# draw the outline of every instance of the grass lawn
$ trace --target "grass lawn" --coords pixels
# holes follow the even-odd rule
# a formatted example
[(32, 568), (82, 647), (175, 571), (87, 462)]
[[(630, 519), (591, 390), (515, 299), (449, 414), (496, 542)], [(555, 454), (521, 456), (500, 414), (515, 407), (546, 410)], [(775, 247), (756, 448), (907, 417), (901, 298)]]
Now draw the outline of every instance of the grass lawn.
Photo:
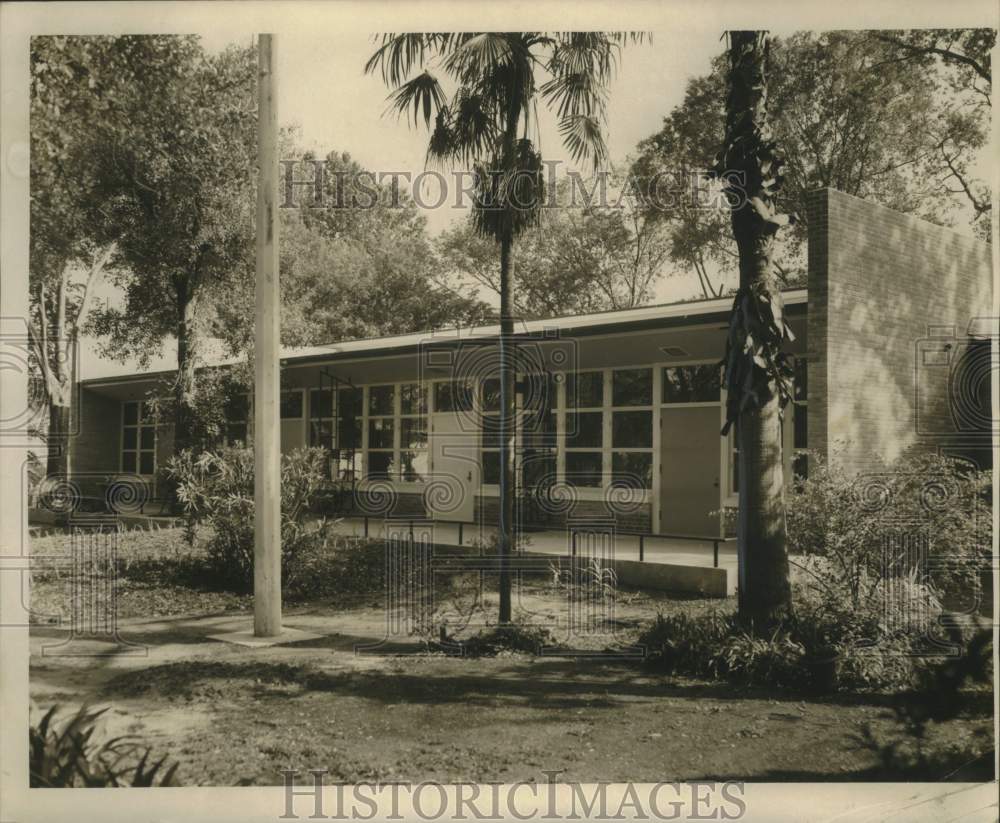
[[(81, 702), (110, 706), (104, 732), (140, 734), (155, 751), (179, 761), (178, 781), (185, 785), (280, 784), (282, 769), (329, 769), (331, 780), (545, 781), (544, 770), (562, 770), (561, 780), (661, 781), (695, 779), (802, 780), (991, 779), (993, 755), (970, 759), (969, 747), (992, 748), (992, 692), (974, 694), (961, 717), (932, 727), (926, 743), (936, 754), (930, 774), (887, 769), (862, 737), (867, 727), (878, 741), (897, 740), (902, 731), (891, 710), (893, 696), (875, 694), (812, 696), (660, 675), (629, 659), (502, 654), (496, 657), (468, 658), (415, 652), (425, 648), (415, 639), (386, 646), (376, 654), (356, 654), (355, 646), (384, 638), (387, 624), (381, 594), (306, 599), (288, 604), (285, 624), (322, 634), (322, 638), (285, 646), (253, 649), (212, 641), (207, 635), (248, 626), (250, 599), (198, 587), (197, 557), (174, 531), (126, 538), (120, 612), (121, 637), (148, 648), (148, 654), (81, 657), (43, 655), (42, 648), (64, 639), (67, 631), (41, 621), (32, 630), (31, 693), (39, 711), (57, 703), (74, 710)], [(729, 602), (675, 599), (660, 593), (618, 592), (614, 645), (625, 648), (657, 612), (733, 607)], [(518, 606), (539, 616), (566, 612), (566, 592), (541, 578), (524, 586)], [(68, 582), (58, 574), (41, 574), (33, 584), (33, 607), (49, 613), (65, 608)], [(61, 555), (67, 539), (49, 536), (32, 542), (35, 554)], [(488, 593), (482, 605), (488, 617), (496, 614), (496, 594)], [(593, 652), (609, 645), (605, 635), (590, 643)]]

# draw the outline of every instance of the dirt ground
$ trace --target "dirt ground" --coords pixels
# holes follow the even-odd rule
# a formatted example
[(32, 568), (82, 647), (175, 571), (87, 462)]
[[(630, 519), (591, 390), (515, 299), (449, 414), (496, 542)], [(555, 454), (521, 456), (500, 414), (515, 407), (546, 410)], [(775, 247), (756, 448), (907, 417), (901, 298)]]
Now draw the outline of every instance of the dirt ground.
[[(992, 693), (984, 693), (968, 714), (931, 728), (926, 744), (939, 754), (940, 767), (919, 774), (883, 767), (867, 729), (880, 742), (901, 739), (890, 696), (808, 696), (656, 674), (634, 657), (637, 634), (657, 614), (735, 608), (731, 601), (687, 599), (651, 592), (617, 590), (613, 612), (597, 610), (607, 621), (604, 633), (587, 633), (587, 606), (543, 574), (517, 590), (515, 613), (552, 627), (562, 653), (471, 658), (428, 652), (428, 645), (402, 627), (388, 624), (383, 594), (315, 597), (288, 604), (283, 624), (319, 635), (318, 639), (254, 649), (213, 640), (210, 636), (251, 627), (251, 598), (207, 588), (197, 553), (173, 530), (131, 535), (123, 545), (124, 570), (118, 600), (120, 643), (78, 639), (67, 645), (69, 630), (51, 622), (53, 613), (66, 615), (73, 582), (58, 565), (33, 579), (30, 686), (36, 717), (54, 704), (69, 714), (82, 704), (106, 708), (101, 734), (136, 734), (159, 756), (180, 762), (177, 778), (182, 785), (280, 785), (284, 769), (328, 769), (329, 781), (545, 781), (545, 772), (561, 771), (560, 780), (657, 781), (704, 779), (792, 780), (979, 780), (992, 778), (992, 755), (970, 762), (963, 752), (983, 748), (984, 734), (992, 741)], [(461, 611), (470, 604), (468, 579), (451, 578), (440, 593)], [(33, 540), (33, 555), (58, 559), (68, 552), (66, 537)], [(475, 619), (496, 619), (497, 593), (488, 591)], [(583, 631), (567, 632), (569, 613)], [(452, 621), (448, 633), (460, 636), (462, 628)]]
[[(334, 610), (328, 607), (298, 608), (287, 615), (285, 624), (324, 635), (320, 638), (286, 646), (253, 649), (209, 640), (208, 634), (248, 627), (248, 614), (122, 621), (122, 639), (146, 646), (147, 653), (65, 658), (42, 650), (66, 636), (59, 629), (38, 626), (32, 633), (31, 692), (36, 705), (109, 705), (105, 732), (140, 734), (154, 750), (181, 762), (178, 778), (183, 785), (280, 784), (282, 769), (329, 769), (331, 780), (543, 781), (543, 770), (563, 770), (560, 779), (586, 781), (718, 779), (785, 780), (899, 779), (881, 770), (875, 753), (860, 741), (866, 725), (881, 739), (899, 734), (889, 698), (806, 698), (648, 673), (630, 659), (513, 655), (474, 659), (417, 653), (420, 644), (392, 644), (373, 653), (358, 653), (356, 646), (376, 642), (386, 634), (385, 612), (380, 605), (370, 603)], [(992, 720), (969, 716), (932, 730), (937, 747), (961, 747)], [(527, 596), (525, 606), (540, 610), (562, 605), (549, 594)], [(972, 764), (930, 779), (970, 779), (984, 764)], [(651, 607), (646, 599), (620, 610), (623, 626)]]

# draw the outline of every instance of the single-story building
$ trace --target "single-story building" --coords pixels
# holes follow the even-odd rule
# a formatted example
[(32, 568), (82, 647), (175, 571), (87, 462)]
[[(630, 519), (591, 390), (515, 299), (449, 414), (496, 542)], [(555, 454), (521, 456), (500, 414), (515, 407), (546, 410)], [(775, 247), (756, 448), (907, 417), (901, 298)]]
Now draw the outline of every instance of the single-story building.
[[(996, 370), (996, 351), (990, 354), (992, 283), (991, 248), (981, 241), (827, 188), (813, 193), (808, 209), (808, 287), (784, 293), (787, 316), (796, 337), (787, 349), (795, 358), (796, 391), (783, 421), (786, 472), (808, 471), (802, 450), (832, 455), (856, 470), (921, 447), (989, 457), (990, 373)], [(739, 484), (732, 436), (720, 437), (725, 403), (718, 379), (731, 297), (525, 322), (518, 325), (517, 481), (524, 520), (550, 524), (561, 519), (613, 517), (622, 528), (655, 533), (718, 536), (723, 526), (716, 512), (736, 504)], [(357, 490), (364, 507), (366, 491), (377, 488), (395, 513), (446, 520), (496, 522), (498, 497), (496, 327), (456, 329), (352, 341), (285, 352), (282, 358), (281, 449), (315, 445), (329, 449), (332, 480)], [(116, 373), (89, 375), (79, 383), (77, 433), (71, 445), (71, 470), (81, 474), (135, 474), (152, 482), (172, 452), (173, 428), (147, 415), (143, 399), (163, 385), (164, 372)], [(247, 402), (234, 402), (227, 411), (227, 439), (245, 439), (253, 418)]]

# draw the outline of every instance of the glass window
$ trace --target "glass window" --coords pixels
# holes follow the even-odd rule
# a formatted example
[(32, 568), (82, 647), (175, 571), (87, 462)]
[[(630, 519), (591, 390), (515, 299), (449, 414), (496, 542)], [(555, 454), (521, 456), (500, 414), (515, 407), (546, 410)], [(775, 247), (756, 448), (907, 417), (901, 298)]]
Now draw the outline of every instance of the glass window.
[(418, 417), (405, 417), (401, 419), (401, 447), (405, 449), (412, 449), (426, 446), (428, 441), (426, 419)]
[(797, 450), (808, 448), (807, 425), (808, 420), (807, 413), (807, 405), (796, 403), (793, 414), (793, 424), (794, 428), (793, 437), (793, 448)]
[(337, 399), (339, 404), (341, 417), (350, 417), (348, 418), (362, 417), (363, 390), (359, 387), (339, 389)]
[(501, 407), (500, 387), (500, 380), (497, 378), (488, 378), (481, 383), (481, 395), (482, 409), (488, 411), (499, 411)]
[(566, 457), (566, 481), (569, 485), (584, 487), (600, 487), (602, 483), (602, 452), (567, 452)]
[(422, 482), (426, 477), (428, 470), (428, 454), (426, 450), (405, 450), (401, 452), (401, 477), (404, 482)]
[(334, 470), (336, 478), (347, 480), (354, 480), (360, 470), (360, 454), (354, 451), (343, 449), (337, 449), (334, 453)]
[(603, 406), (603, 373), (599, 371), (590, 372), (568, 373), (566, 377), (566, 404), (568, 408), (578, 408), (599, 407)]
[(799, 356), (795, 358), (793, 365), (793, 401), (791, 410), (793, 415), (793, 448), (794, 452), (792, 460), (793, 474), (798, 477), (807, 478), (808, 457), (800, 451), (808, 448), (808, 369), (806, 357)]
[(400, 387), (401, 403), (401, 413), (405, 415), (422, 415), (427, 413), (427, 398), (425, 388), (419, 384), (404, 384)]
[(394, 454), (392, 451), (374, 451), (369, 453), (368, 458), (368, 464), (367, 477), (370, 479), (391, 479), (395, 471)]
[(122, 405), (122, 433), (120, 459), (121, 470), (125, 472), (153, 475), (155, 471), (155, 452), (156, 436), (155, 421), (152, 408), (148, 403), (137, 401), (124, 401)]
[(532, 373), (524, 376), (522, 380), (522, 401), (525, 409), (551, 409), (558, 407), (558, 394), (557, 389), (558, 381), (556, 375), (549, 373)]
[(385, 416), (394, 414), (394, 386), (372, 386), (369, 390), (369, 414), (373, 416)]
[(343, 449), (357, 449), (361, 448), (362, 421), (359, 419), (342, 418), (339, 422), (337, 436), (339, 447)]
[(310, 423), (309, 430), (309, 441), (311, 446), (319, 446), (332, 450), (335, 444), (334, 431), (334, 394), (332, 389), (310, 389), (309, 408)]
[(716, 364), (705, 364), (685, 366), (665, 367), (662, 371), (662, 403), (718, 402), (720, 398), (721, 383), (720, 376), (720, 367)]
[(487, 451), (482, 453), (482, 464), (483, 476), (482, 480), (483, 484), (496, 485), (500, 484), (500, 457), (498, 451)]
[(612, 382), (612, 406), (639, 406), (652, 404), (652, 369), (624, 369), (614, 371)]
[(612, 448), (652, 448), (652, 411), (635, 411), (623, 412), (615, 411), (612, 415)]
[(552, 484), (556, 478), (556, 453), (554, 449), (526, 449), (523, 454), (522, 465), (522, 474), (524, 486), (530, 488)]
[(439, 412), (471, 410), (472, 406), (472, 396), (468, 385), (463, 382), (455, 381), (448, 381), (435, 384), (435, 410)]
[(328, 419), (333, 417), (333, 394), (332, 390), (326, 389), (312, 389), (310, 392), (310, 414), (313, 419)]
[(557, 418), (555, 412), (547, 412), (543, 413), (527, 413), (522, 420), (522, 438), (525, 446), (551, 446), (555, 444), (557, 431)]
[(391, 418), (377, 418), (369, 420), (369, 438), (368, 447), (371, 449), (392, 449), (394, 446), (394, 420)]
[(298, 390), (291, 390), (289, 391), (282, 391), (280, 397), (280, 415), (281, 419), (301, 419), (303, 416), (303, 393)]
[(612, 472), (614, 481), (626, 483), (631, 487), (648, 489), (652, 487), (652, 453), (634, 452), (614, 453), (612, 460)]
[(339, 407), (339, 414), (337, 430), (337, 444), (339, 448), (348, 450), (361, 448), (362, 442), (362, 422), (361, 417), (363, 398), (362, 388), (354, 387), (339, 390), (337, 400)]
[(249, 395), (241, 393), (229, 396), (227, 399), (224, 408), (224, 414), (227, 420), (232, 421), (246, 421), (249, 419), (250, 407)]
[(566, 448), (584, 448), (601, 447), (603, 440), (603, 412), (575, 412), (566, 415)]
[(310, 446), (321, 446), (330, 449), (334, 447), (333, 428), (333, 424), (332, 420), (315, 420), (310, 422)]
[(794, 374), (794, 400), (805, 402), (808, 398), (808, 371), (806, 358), (802, 357), (795, 357), (793, 368)]
[(482, 439), (482, 448), (499, 448), (502, 440), (500, 432), (500, 414), (489, 413), (481, 415)]

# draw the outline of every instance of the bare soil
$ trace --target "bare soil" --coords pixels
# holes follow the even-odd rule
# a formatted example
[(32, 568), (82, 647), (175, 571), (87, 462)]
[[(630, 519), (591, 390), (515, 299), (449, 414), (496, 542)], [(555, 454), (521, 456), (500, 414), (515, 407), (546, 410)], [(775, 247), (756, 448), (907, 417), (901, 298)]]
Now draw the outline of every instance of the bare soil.
[[(636, 592), (620, 594), (615, 616), (616, 637), (574, 638), (585, 655), (557, 656), (504, 653), (497, 657), (465, 658), (430, 652), (418, 637), (384, 643), (387, 616), (379, 595), (296, 604), (286, 611), (285, 624), (320, 634), (320, 639), (262, 649), (211, 641), (209, 634), (249, 627), (249, 599), (182, 586), (157, 587), (155, 578), (136, 590), (120, 621), (120, 636), (138, 650), (85, 639), (74, 648), (101, 656), (64, 656), (49, 647), (66, 639), (66, 629), (40, 622), (32, 628), (31, 694), (38, 712), (58, 703), (70, 712), (82, 703), (110, 706), (103, 732), (137, 734), (159, 755), (179, 761), (178, 781), (183, 785), (280, 785), (283, 769), (328, 769), (330, 781), (545, 781), (545, 771), (561, 771), (560, 780), (659, 781), (703, 779), (790, 780), (991, 780), (993, 754), (973, 759), (962, 754), (992, 739), (992, 693), (976, 695), (960, 718), (931, 728), (926, 744), (938, 754), (920, 775), (885, 766), (864, 730), (880, 742), (898, 740), (903, 732), (892, 713), (892, 695), (818, 697), (661, 675), (644, 669), (635, 659), (600, 652), (627, 650), (643, 624), (660, 611), (732, 608), (732, 604)], [(523, 590), (518, 605), (527, 613), (556, 616), (567, 609), (566, 595), (557, 588), (538, 581)], [(65, 585), (51, 576), (34, 585), (34, 602), (55, 613), (65, 606)], [(487, 595), (483, 614), (495, 614), (495, 596)], [(360, 654), (359, 645), (378, 646)]]

